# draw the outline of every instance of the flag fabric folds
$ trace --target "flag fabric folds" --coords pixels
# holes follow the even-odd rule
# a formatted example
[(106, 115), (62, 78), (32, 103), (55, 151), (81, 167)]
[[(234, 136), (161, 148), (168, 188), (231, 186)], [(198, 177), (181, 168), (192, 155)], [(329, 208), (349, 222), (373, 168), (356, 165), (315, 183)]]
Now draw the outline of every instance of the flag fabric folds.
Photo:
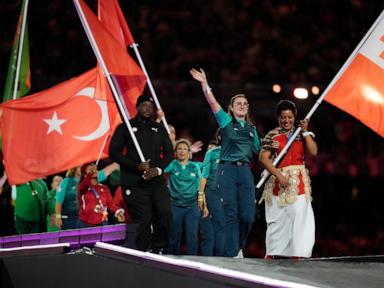
[(25, 7), (25, 0), (24, 0), (21, 11), (13, 44), (10, 61), (9, 63), (7, 76), (5, 86), (3, 97), (3, 102), (7, 101), (12, 99), (13, 95), (14, 85), (16, 74), (16, 70), (18, 53), (19, 49), (23, 49), (22, 50), (19, 75), (18, 79), (19, 83), (16, 98), (19, 98), (24, 95), (28, 93), (31, 87), (30, 76), (29, 44), (28, 37), (28, 30), (26, 25), (25, 30), (23, 42), (23, 46), (19, 48), (19, 44), (21, 40), (21, 34), (23, 15)]
[(340, 77), (330, 89), (324, 99), (328, 102), (342, 110), (352, 115), (384, 138), (384, 43), (384, 17), (381, 17), (365, 42)]
[[(10, 184), (21, 184), (34, 179), (61, 172), (68, 169), (97, 159), (105, 139), (112, 134), (117, 125), (121, 122), (117, 108), (107, 81), (99, 66), (77, 77), (57, 85), (51, 88), (24, 98), (10, 101), (0, 104), (0, 127), (3, 137), (3, 157), (5, 166)], [(126, 49), (108, 30), (112, 31), (118, 27), (106, 29), (84, 2), (80, 1), (85, 16), (109, 72), (118, 83), (131, 117), (136, 114), (135, 106), (137, 97), (141, 95), (146, 83), (146, 77), (140, 68), (129, 55)], [(108, 157), (105, 152), (101, 157)]]
[(129, 46), (135, 43), (127, 23), (117, 0), (98, 0), (98, 17), (100, 21), (104, 24), (106, 28), (114, 37), (118, 41), (125, 47)]
[(122, 47), (121, 43), (107, 30), (104, 26), (86, 4), (82, 0), (78, 0), (86, 19), (101, 55), (105, 63), (107, 70), (117, 79), (121, 92), (130, 115), (132, 118), (136, 113), (136, 106), (135, 106), (137, 98), (142, 94), (146, 83), (146, 76), (134, 60), (129, 55), (125, 47)]
[(3, 143), (4, 163), (10, 184), (20, 184), (38, 178), (56, 173), (93, 161), (97, 158), (106, 136), (112, 130), (116, 128), (117, 123), (113, 123), (118, 112), (114, 102), (95, 98), (98, 81), (105, 81), (95, 68), (86, 73), (46, 90), (24, 98), (7, 102), (0, 105), (1, 115), (0, 127), (3, 135)]

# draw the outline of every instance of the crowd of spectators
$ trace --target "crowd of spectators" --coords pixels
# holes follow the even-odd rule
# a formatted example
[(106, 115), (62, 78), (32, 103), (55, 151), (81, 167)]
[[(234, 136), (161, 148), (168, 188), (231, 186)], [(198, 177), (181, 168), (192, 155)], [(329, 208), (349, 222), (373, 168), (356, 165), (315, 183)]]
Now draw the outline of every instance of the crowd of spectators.
[[(384, 4), (377, 1), (347, 0), (286, 1), (268, 0), (257, 1), (247, 0), (235, 1), (211, 0), (177, 1), (173, 0), (119, 1), (136, 41), (140, 44), (139, 48), (169, 122), (173, 124), (179, 132), (179, 137), (199, 139), (206, 143), (212, 136), (216, 128), (214, 120), (205, 106), (199, 88), (190, 82), (189, 71), (190, 67), (203, 67), (207, 72), (220, 102), (225, 103), (234, 92), (245, 92), (255, 110), (251, 111), (261, 137), (274, 126), (275, 121), (273, 112), (275, 104), (282, 98), (291, 98), (289, 87), (300, 85), (306, 86), (317, 85), (323, 90), (337, 72), (383, 9)], [(350, 116), (324, 102), (310, 120), (319, 146), (319, 154), (315, 161), (308, 159), (308, 165), (313, 180), (314, 200), (313, 204), (317, 221), (317, 235), (314, 256), (326, 256), (383, 254), (384, 221), (381, 204), (384, 200), (382, 190), (384, 175), (384, 140)], [(29, 3), (29, 28), (31, 63), (32, 92), (42, 90), (75, 76), (94, 66), (96, 62), (72, 2), (56, 0), (48, 1), (37, 0)], [(3, 90), (10, 53), (20, 7), (19, 3), (4, 0), (0, 5), (0, 94)], [(250, 256), (263, 256), (265, 227), (262, 217), (256, 222), (246, 252)], [(311, 95), (308, 100), (295, 100), (302, 119), (318, 97)], [(0, 215), (8, 215), (12, 210), (3, 193), (0, 197)], [(284, 90), (279, 94), (274, 94), (271, 89), (272, 83), (281, 83)], [(95, 10), (96, 1), (86, 1)], [(260, 169), (256, 166), (255, 181)]]
[[(140, 45), (141, 52), (148, 69), (153, 78), (163, 81), (186, 81), (190, 67), (200, 66), (207, 68), (213, 81), (232, 83), (267, 83), (275, 81), (291, 83), (315, 82), (319, 84), (328, 83), (383, 9), (383, 4), (377, 1), (345, 0), (336, 1), (328, 0), (305, 1), (295, 0), (286, 1), (268, 0), (257, 1), (251, 0), (232, 1), (218, 0), (206, 1), (202, 0), (186, 1), (167, 0), (163, 1), (148, 0), (144, 1), (119, 1), (135, 39)], [(34, 89), (38, 90), (60, 82), (80, 73), (94, 65), (95, 60), (72, 2), (55, 0), (48, 2), (38, 0), (30, 3), (28, 17), (30, 40), (32, 77)], [(0, 4), (1, 22), (2, 32), (0, 36), (2, 64), (8, 62), (11, 47), (20, 7), (18, 1), (4, 1)], [(87, 3), (96, 10), (97, 0), (88, 0)], [(6, 65), (2, 65), (1, 81), (5, 78)]]

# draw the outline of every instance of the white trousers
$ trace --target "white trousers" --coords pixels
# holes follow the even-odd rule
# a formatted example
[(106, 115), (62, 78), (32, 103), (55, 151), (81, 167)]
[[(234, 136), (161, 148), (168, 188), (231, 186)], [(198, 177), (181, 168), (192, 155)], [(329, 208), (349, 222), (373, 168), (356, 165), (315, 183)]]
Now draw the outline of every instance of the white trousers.
[(314, 215), (311, 202), (307, 202), (304, 194), (297, 196), (297, 200), (292, 204), (282, 207), (279, 206), (279, 197), (273, 196), (271, 207), (265, 204), (265, 215), (267, 224), (266, 241), (266, 255), (273, 256), (280, 256), (311, 257), (315, 239), (315, 226)]

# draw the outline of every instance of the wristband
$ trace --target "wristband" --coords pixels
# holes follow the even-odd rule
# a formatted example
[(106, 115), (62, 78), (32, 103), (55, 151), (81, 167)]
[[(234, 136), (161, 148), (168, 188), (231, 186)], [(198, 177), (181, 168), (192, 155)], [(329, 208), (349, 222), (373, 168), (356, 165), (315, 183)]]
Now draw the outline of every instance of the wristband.
[(162, 175), (162, 169), (158, 167), (156, 167), (156, 168), (158, 172), (158, 176)]
[(307, 132), (303, 132), (302, 135), (304, 137), (310, 136), (314, 138), (315, 138), (315, 134), (314, 133), (310, 131), (305, 131)]
[(199, 191), (198, 194), (199, 195), (204, 195), (204, 192)]
[(211, 87), (207, 86), (202, 86), (202, 88), (203, 92), (209, 94), (209, 92), (213, 89)]
[(55, 214), (55, 218), (57, 219), (61, 219), (62, 217), (62, 215), (60, 214)]

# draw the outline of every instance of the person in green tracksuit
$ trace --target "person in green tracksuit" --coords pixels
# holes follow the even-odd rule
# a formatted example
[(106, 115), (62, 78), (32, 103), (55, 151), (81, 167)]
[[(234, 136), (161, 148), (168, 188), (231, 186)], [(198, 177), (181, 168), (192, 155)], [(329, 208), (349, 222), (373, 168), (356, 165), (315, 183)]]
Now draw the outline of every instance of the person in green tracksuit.
[(46, 183), (41, 179), (36, 179), (21, 185), (16, 185), (16, 194), (15, 217), (15, 227), (18, 234), (38, 233), (45, 232), (47, 227), (46, 220), (46, 216), (54, 213), (48, 205), (47, 198), (48, 189)]
[(249, 116), (249, 104), (245, 94), (237, 94), (231, 98), (227, 114), (223, 109), (214, 96), (208, 83), (204, 70), (190, 69), (191, 76), (201, 84), (206, 99), (219, 125), (221, 132), (221, 149), (220, 160), (217, 169), (216, 177), (218, 193), (222, 197), (225, 214), (225, 250), (223, 256), (232, 257), (243, 257), (242, 250), (246, 243), (247, 238), (255, 218), (255, 188), (253, 179), (253, 175), (249, 166), (252, 156), (259, 151), (260, 142), (256, 128), (252, 123)]
[(199, 164), (189, 161), (190, 155), (190, 144), (188, 140), (184, 139), (179, 139), (175, 145), (176, 158), (171, 162), (164, 171), (169, 175), (168, 184), (171, 198), (172, 218), (168, 249), (168, 254), (176, 255), (180, 254), (180, 243), (184, 228), (187, 248), (186, 255), (197, 255), (198, 243), (198, 237), (199, 221), (200, 217), (198, 203), (198, 192), (201, 174)]
[(204, 203), (209, 213), (209, 217), (202, 217), (200, 220), (200, 229), (202, 237), (201, 252), (203, 256), (224, 256), (225, 240), (225, 215), (222, 198), (218, 192), (216, 181), (217, 167), (220, 161), (221, 146), (220, 145), (220, 137), (216, 137), (219, 139), (211, 142), (205, 155), (201, 170), (202, 170), (202, 177), (200, 183), (200, 193), (204, 193), (205, 199)]

